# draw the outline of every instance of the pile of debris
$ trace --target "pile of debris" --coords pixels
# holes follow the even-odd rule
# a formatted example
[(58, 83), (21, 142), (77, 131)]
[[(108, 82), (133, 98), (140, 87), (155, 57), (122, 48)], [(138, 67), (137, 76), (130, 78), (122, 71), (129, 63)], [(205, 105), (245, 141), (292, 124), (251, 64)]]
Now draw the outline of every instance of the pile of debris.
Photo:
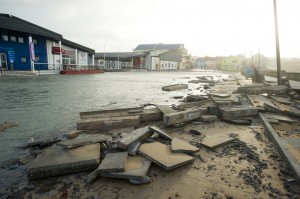
[[(148, 104), (141, 106), (128, 108), (103, 110), (80, 113), (80, 119), (77, 123), (77, 130), (64, 134), (65, 140), (55, 138), (39, 141), (31, 142), (25, 147), (30, 147), (31, 156), (28, 161), (32, 160), (27, 168), (27, 176), (29, 180), (74, 173), (91, 171), (87, 177), (87, 182), (91, 183), (100, 177), (104, 177), (128, 179), (131, 184), (142, 184), (151, 182), (148, 173), (152, 163), (168, 171), (194, 162), (201, 147), (216, 152), (216, 156), (222, 156), (230, 153), (231, 148), (239, 151), (256, 164), (257, 176), (261, 175), (261, 170), (266, 168), (265, 163), (259, 159), (257, 154), (250, 150), (247, 144), (240, 141), (236, 134), (225, 135), (221, 132), (217, 134), (206, 135), (196, 129), (192, 129), (187, 133), (198, 138), (190, 141), (170, 136), (167, 132), (191, 124), (196, 125), (205, 123), (210, 124), (219, 120), (223, 122), (238, 125), (254, 125), (255, 116), (259, 115), (263, 122), (267, 131), (272, 131), (269, 123), (290, 122), (297, 122), (300, 115), (299, 106), (299, 96), (285, 86), (272, 86), (264, 84), (257, 84), (250, 86), (240, 86), (231, 79), (224, 85), (211, 77), (198, 77), (198, 80), (190, 80), (189, 83), (200, 84), (200, 90), (206, 90), (206, 95), (188, 95), (184, 98), (176, 96), (180, 103), (169, 105)], [(256, 179), (250, 178), (252, 170), (242, 170), (239, 175), (248, 184), (252, 185), (258, 193), (261, 189), (261, 183)], [(163, 87), (162, 89), (169, 92), (188, 88), (188, 84), (177, 84)], [(299, 171), (295, 165), (287, 163), (298, 178)], [(5, 163), (7, 165), (19, 162), (20, 158)], [(225, 145), (222, 152), (214, 150)], [(214, 85), (219, 85), (218, 89), (214, 89)], [(276, 143), (278, 138), (276, 137), (272, 140)], [(288, 152), (283, 150), (283, 156)], [(237, 91), (232, 92), (235, 87)], [(284, 143), (288, 142), (287, 138)]]

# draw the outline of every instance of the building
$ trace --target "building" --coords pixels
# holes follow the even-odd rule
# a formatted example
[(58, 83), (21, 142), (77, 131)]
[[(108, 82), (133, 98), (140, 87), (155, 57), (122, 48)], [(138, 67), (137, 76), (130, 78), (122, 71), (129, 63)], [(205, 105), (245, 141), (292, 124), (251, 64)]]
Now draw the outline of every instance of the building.
[(188, 53), (187, 55), (187, 50), (185, 49), (183, 44), (164, 44), (161, 43), (157, 44), (141, 44), (137, 46), (134, 50), (134, 52), (139, 52), (148, 53), (145, 57), (145, 68), (148, 70), (176, 70), (187, 69), (191, 68), (191, 57)]
[(95, 51), (89, 48), (71, 41), (64, 39), (62, 35), (29, 22), (8, 14), (0, 14), (0, 32), (1, 36), (0, 41), (0, 67), (5, 70), (62, 70), (63, 68), (70, 67), (80, 69), (87, 67), (94, 64), (94, 57)]
[(95, 54), (95, 64), (101, 68), (108, 69), (144, 69), (145, 67), (145, 58), (147, 54), (147, 52), (105, 52), (107, 53), (101, 52), (99, 52)]
[(222, 63), (221, 70), (228, 71), (238, 71), (242, 70), (242, 57), (238, 56), (230, 56), (222, 59)]
[(216, 68), (217, 63), (216, 61), (216, 57), (210, 57), (206, 56), (204, 59), (205, 63), (205, 67), (206, 69), (215, 70)]
[(205, 64), (205, 59), (202, 57), (198, 57), (196, 60), (196, 68), (202, 69), (206, 69)]

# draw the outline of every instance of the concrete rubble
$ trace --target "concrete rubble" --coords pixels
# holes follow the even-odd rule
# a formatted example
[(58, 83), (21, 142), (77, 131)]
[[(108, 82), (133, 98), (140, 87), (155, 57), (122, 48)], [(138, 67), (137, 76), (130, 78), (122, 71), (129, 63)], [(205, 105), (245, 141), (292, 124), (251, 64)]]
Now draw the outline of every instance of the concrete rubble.
[[(77, 129), (64, 134), (65, 139), (61, 141), (58, 137), (28, 142), (26, 146), (30, 148), (31, 154), (26, 156), (11, 159), (0, 163), (1, 167), (6, 169), (18, 165), (24, 164), (27, 168), (27, 179), (32, 180), (75, 173), (83, 173), (88, 183), (99, 182), (104, 178), (118, 178), (127, 180), (132, 184), (137, 185), (156, 182), (157, 177), (162, 180), (170, 173), (171, 177), (177, 173), (169, 170), (178, 169), (179, 180), (192, 179), (197, 173), (201, 173), (201, 181), (210, 181), (210, 176), (216, 176), (212, 181), (217, 182), (228, 188), (230, 195), (236, 190), (245, 195), (235, 195), (235, 198), (246, 196), (243, 188), (248, 187), (253, 187), (253, 193), (245, 198), (262, 198), (269, 196), (276, 198), (281, 198), (281, 193), (274, 188), (279, 186), (279, 178), (289, 185), (285, 194), (293, 193), (297, 197), (300, 193), (300, 188), (289, 188), (294, 182), (299, 182), (300, 178), (299, 143), (300, 138), (297, 127), (300, 123), (299, 101), (286, 96), (291, 89), (285, 86), (273, 86), (262, 84), (245, 85), (246, 79), (236, 80), (231, 78), (223, 82), (216, 80), (211, 76), (206, 76), (187, 82), (196, 86), (204, 83), (209, 92), (205, 97), (197, 94), (188, 94), (189, 98), (185, 97), (172, 98), (178, 100), (177, 104), (164, 105), (150, 104), (137, 107), (114, 109), (109, 109), (80, 113), (80, 119), (77, 123)], [(174, 91), (188, 88), (188, 84), (176, 84), (161, 88), (165, 91)], [(226, 169), (232, 171), (232, 174), (222, 174)], [(274, 179), (278, 180), (276, 185), (271, 185)], [(281, 157), (287, 166), (283, 168)], [(159, 176), (161, 167), (164, 173)], [(108, 183), (115, 184), (116, 180)], [(192, 182), (198, 183), (199, 179)], [(264, 129), (268, 136), (264, 135)]]

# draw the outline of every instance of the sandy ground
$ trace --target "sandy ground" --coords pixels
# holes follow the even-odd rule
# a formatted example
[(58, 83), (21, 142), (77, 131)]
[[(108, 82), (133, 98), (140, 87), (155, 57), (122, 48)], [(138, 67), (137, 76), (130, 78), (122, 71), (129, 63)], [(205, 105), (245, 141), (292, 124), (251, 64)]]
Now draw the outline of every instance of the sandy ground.
[[(107, 178), (100, 178), (91, 184), (86, 183), (86, 178), (89, 173), (81, 173), (32, 181), (28, 182), (25, 173), (26, 165), (16, 168), (5, 170), (3, 178), (9, 179), (14, 177), (15, 181), (8, 180), (7, 186), (0, 187), (0, 198), (118, 198), (164, 198), (168, 199), (185, 198), (299, 198), (300, 186), (293, 183), (287, 183), (293, 176), (278, 153), (276, 148), (268, 138), (258, 118), (254, 117), (252, 126), (246, 126), (223, 123), (218, 121), (213, 123), (204, 123), (200, 124), (190, 123), (178, 128), (164, 128), (171, 136), (180, 138), (200, 148), (200, 151), (192, 155), (195, 159), (194, 163), (174, 169), (170, 171), (166, 171), (153, 163), (148, 174), (152, 182), (142, 185), (132, 185), (127, 180)], [(198, 143), (205, 138), (210, 135), (230, 137), (234, 137), (238, 139), (231, 143), (213, 150), (206, 149)], [(277, 131), (289, 129), (294, 131), (296, 127), (285, 124), (276, 126)], [(215, 88), (220, 90), (231, 89), (233, 84), (223, 86)], [(192, 129), (202, 133), (199, 135), (194, 135), (188, 131)], [(162, 127), (162, 122), (153, 122), (149, 125), (156, 125)]]

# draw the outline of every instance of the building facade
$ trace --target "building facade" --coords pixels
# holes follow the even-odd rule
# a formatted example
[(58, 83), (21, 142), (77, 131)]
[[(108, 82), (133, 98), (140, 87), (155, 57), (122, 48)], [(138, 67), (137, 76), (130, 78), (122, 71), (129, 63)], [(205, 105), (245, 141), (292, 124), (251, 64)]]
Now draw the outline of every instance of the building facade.
[(11, 15), (7, 14), (0, 14), (0, 32), (1, 36), (0, 41), (0, 66), (2, 70), (61, 70), (67, 68), (72, 68), (81, 69), (93, 64), (95, 51), (94, 50), (71, 41), (64, 39), (62, 35), (54, 32)]

